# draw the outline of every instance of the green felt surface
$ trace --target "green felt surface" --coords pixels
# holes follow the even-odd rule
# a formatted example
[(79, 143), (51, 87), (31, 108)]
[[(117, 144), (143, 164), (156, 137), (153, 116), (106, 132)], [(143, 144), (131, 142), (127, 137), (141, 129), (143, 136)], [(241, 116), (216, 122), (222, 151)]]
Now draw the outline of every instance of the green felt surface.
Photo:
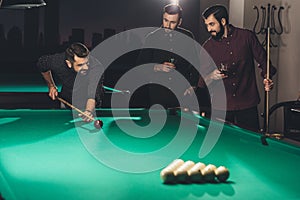
[[(29, 200), (42, 199), (133, 199), (285, 199), (299, 199), (300, 157), (300, 148), (284, 142), (271, 139), (267, 139), (269, 145), (265, 146), (260, 141), (261, 135), (232, 126), (224, 126), (221, 136), (210, 153), (203, 158), (199, 158), (199, 153), (210, 122), (200, 118), (200, 125), (195, 124), (194, 116), (187, 113), (180, 115), (190, 120), (192, 125), (197, 126), (197, 134), (192, 143), (180, 157), (181, 159), (213, 164), (217, 166), (224, 165), (230, 170), (230, 177), (226, 183), (181, 184), (169, 185), (163, 184), (160, 178), (160, 169), (142, 173), (132, 173), (120, 171), (105, 164), (95, 157), (95, 150), (91, 150), (83, 141), (87, 137), (91, 137), (96, 140), (105, 136), (117, 147), (127, 152), (140, 153), (150, 153), (162, 148), (174, 138), (180, 121), (180, 116), (168, 115), (166, 124), (156, 135), (146, 138), (137, 138), (130, 136), (118, 127), (116, 122), (126, 124), (131, 120), (145, 128), (150, 122), (146, 110), (136, 109), (131, 117), (126, 117), (121, 109), (114, 117), (110, 116), (110, 110), (98, 110), (104, 123), (102, 131), (95, 129), (92, 124), (81, 123), (78, 119), (73, 119), (72, 112), (65, 110), (0, 110), (0, 193), (6, 199)], [(166, 154), (154, 161), (163, 163), (167, 160), (175, 159)], [(137, 161), (127, 165), (137, 165), (142, 167), (145, 163)], [(186, 136), (191, 134), (187, 126)], [(102, 148), (104, 154), (110, 149)], [(110, 155), (114, 160), (114, 155)]]
[[(13, 74), (1, 73), (0, 76), (0, 92), (48, 92), (48, 88), (41, 74), (37, 72), (35, 73), (17, 73)], [(61, 87), (59, 83), (58, 87), (60, 91)]]

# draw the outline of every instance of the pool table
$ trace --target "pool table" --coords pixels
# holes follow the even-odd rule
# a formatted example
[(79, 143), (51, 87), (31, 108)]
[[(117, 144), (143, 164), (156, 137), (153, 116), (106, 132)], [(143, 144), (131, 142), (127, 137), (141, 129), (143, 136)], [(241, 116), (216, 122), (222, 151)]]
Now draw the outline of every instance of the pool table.
[[(48, 95), (48, 89), (47, 85), (39, 72), (35, 73), (28, 73), (14, 74), (13, 79), (11, 74), (1, 73), (0, 76), (1, 83), (0, 84), (0, 109), (21, 109), (25, 108), (38, 109), (60, 109), (60, 102), (51, 100)], [(102, 103), (102, 107), (109, 108), (110, 106), (112, 92), (119, 97), (117, 98), (127, 99), (128, 94), (115, 89), (110, 87), (104, 86), (105, 90)], [(62, 86), (58, 81), (57, 85), (58, 91), (61, 91)], [(106, 83), (105, 81), (105, 85), (113, 85), (113, 83)], [(140, 104), (136, 106), (141, 106)]]
[[(248, 131), (232, 125), (211, 121), (194, 113), (179, 111), (150, 110), (135, 108), (137, 109), (97, 109), (97, 115), (104, 123), (102, 129), (96, 129), (92, 123), (84, 123), (72, 112), (68, 110), (50, 110), (30, 109), (0, 110), (0, 191), (2, 199), (30, 200), (77, 199), (87, 200), (112, 199), (222, 199), (300, 199), (299, 185), (300, 175), (300, 146), (281, 140), (270, 138), (265, 139), (266, 144), (262, 144), (262, 134)], [(196, 183), (164, 184), (160, 177), (160, 171), (176, 158), (227, 167), (230, 171), (230, 176), (225, 183)], [(216, 139), (208, 141), (208, 137)]]
[[(1, 83), (0, 84), (0, 108), (4, 109), (27, 108), (41, 109), (56, 108), (60, 108), (60, 105), (58, 101), (53, 101), (49, 98), (48, 93), (48, 88), (40, 73), (36, 71), (35, 73), (22, 72), (10, 74), (5, 72), (0, 74)], [(58, 85), (59, 90), (62, 88)]]

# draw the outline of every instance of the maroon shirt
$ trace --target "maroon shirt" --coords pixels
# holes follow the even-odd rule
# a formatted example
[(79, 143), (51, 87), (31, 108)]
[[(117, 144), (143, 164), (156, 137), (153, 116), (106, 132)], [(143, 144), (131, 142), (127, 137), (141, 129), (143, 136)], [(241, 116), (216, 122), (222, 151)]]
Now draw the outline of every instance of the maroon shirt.
[[(219, 40), (215, 40), (210, 37), (203, 45), (204, 48), (214, 61), (215, 65), (216, 66), (203, 64), (201, 66), (201, 75), (204, 77), (210, 73), (223, 63), (228, 65), (228, 77), (222, 80), (214, 81), (210, 84), (212, 95), (212, 104), (214, 109), (233, 111), (234, 110), (242, 110), (256, 106), (260, 101), (260, 99), (256, 83), (256, 79), (254, 59), (259, 63), (258, 67), (262, 70), (261, 74), (263, 78), (266, 73), (267, 60), (266, 52), (259, 42), (256, 36), (252, 31), (235, 27), (229, 24), (229, 30), (228, 37)], [(223, 81), (227, 98), (227, 109), (223, 106), (224, 104), (217, 95), (223, 93), (219, 91), (222, 87), (218, 87)], [(203, 79), (199, 78), (198, 87), (205, 87), (206, 85)], [(270, 64), (270, 77), (276, 73), (276, 69)]]

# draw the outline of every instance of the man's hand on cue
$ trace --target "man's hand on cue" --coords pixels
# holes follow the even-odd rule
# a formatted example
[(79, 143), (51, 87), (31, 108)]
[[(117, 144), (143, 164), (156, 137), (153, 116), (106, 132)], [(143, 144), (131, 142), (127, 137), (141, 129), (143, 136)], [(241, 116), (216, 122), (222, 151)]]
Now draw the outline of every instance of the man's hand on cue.
[(268, 92), (272, 90), (273, 88), (274, 83), (273, 82), (271, 79), (264, 79), (263, 82), (265, 91)]
[(49, 94), (48, 92), (49, 97), (53, 100), (55, 100), (58, 95), (57, 87), (54, 86), (50, 86), (49, 89)]
[(92, 122), (93, 121), (92, 118), (93, 120), (93, 115), (92, 111), (86, 110), (84, 112), (85, 115), (84, 115), (80, 113), (78, 116), (82, 118), (83, 121), (88, 122)]

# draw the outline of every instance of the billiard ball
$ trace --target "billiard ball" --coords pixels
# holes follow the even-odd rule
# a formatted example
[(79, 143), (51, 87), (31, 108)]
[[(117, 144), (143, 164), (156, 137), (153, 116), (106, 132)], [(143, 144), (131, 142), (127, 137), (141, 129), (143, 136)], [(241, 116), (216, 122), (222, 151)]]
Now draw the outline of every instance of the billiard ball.
[(188, 170), (190, 170), (195, 164), (194, 162), (189, 160), (190, 161), (187, 161), (174, 171), (174, 173), (175, 177), (178, 182), (185, 183), (189, 181)]
[(189, 169), (187, 173), (188, 173), (189, 179), (192, 182), (202, 182), (203, 180), (203, 173), (202, 175), (201, 170), (205, 168), (206, 167), (204, 163), (199, 162), (197, 163), (190, 169)]
[(174, 171), (183, 164), (184, 164), (184, 161), (181, 159), (176, 159), (173, 161), (166, 167), (161, 171), (160, 176), (164, 183), (173, 183), (175, 182), (175, 178)]
[(215, 171), (216, 176), (218, 180), (218, 181), (223, 182), (225, 182), (229, 177), (229, 171), (226, 167), (222, 166), (218, 167)]
[(211, 164), (207, 165), (203, 170), (202, 168), (201, 172), (203, 176), (204, 181), (210, 182), (214, 182), (215, 178), (215, 174), (216, 166)]
[(95, 120), (94, 123), (94, 127), (98, 129), (102, 128), (103, 124), (103, 121), (101, 120)]

